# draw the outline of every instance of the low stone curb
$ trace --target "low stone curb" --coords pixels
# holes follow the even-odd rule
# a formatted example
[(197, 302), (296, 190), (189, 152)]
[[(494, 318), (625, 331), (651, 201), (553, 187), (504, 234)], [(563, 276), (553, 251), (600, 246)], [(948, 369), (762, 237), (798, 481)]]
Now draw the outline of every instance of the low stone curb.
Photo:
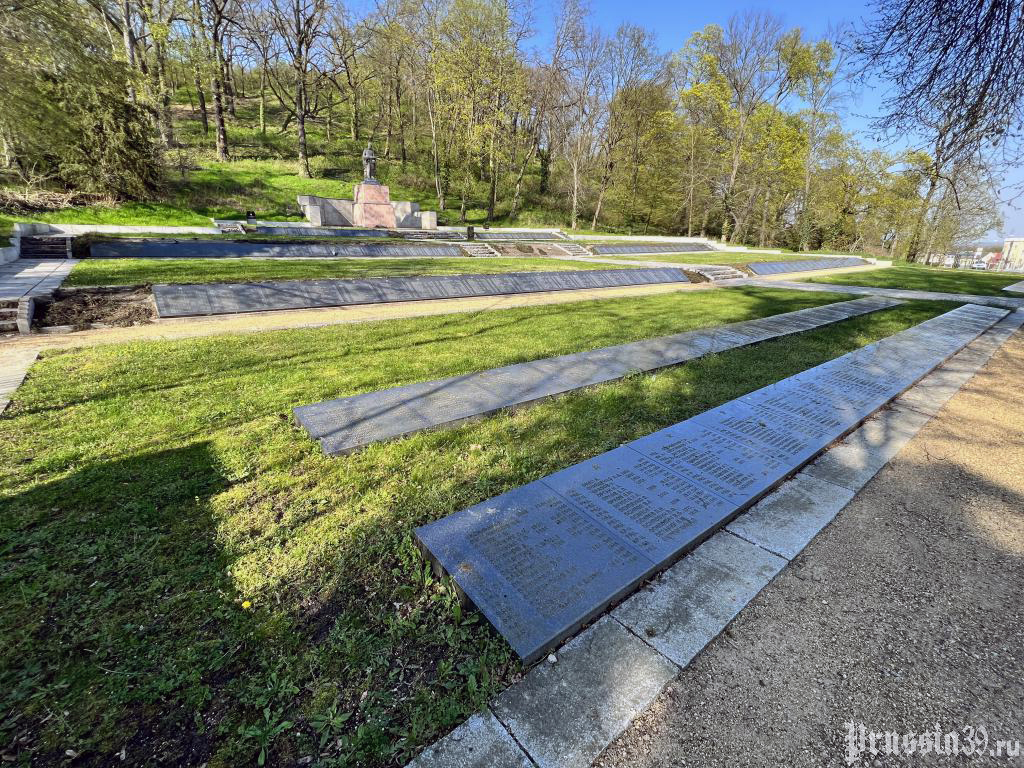
[(22, 334), (27, 334), (31, 332), (31, 325), (35, 309), (36, 297), (32, 296), (26, 296), (19, 299), (16, 320), (18, 332)]
[(0, 353), (0, 413), (4, 412), (9, 404), (12, 396), (24, 380), (30, 367), (38, 355), (38, 349), (21, 349)]
[(855, 495), (959, 390), (1024, 322), (1024, 310), (1007, 316), (741, 516), (561, 648), (557, 654), (533, 667), (523, 679), (501, 693), (485, 712), (474, 716), (411, 761), (408, 768), (585, 768), (649, 706), (671, 680), (850, 502)]

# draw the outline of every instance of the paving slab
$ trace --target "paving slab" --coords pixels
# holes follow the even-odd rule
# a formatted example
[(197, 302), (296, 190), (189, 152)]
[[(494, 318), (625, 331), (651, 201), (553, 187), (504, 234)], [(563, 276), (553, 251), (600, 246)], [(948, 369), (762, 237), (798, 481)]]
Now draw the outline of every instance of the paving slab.
[(532, 669), (523, 680), (500, 694), (491, 709), (524, 748), (539, 768), (584, 768), (649, 705), (678, 671), (676, 666), (609, 617), (604, 617), (559, 650), (556, 663), (545, 662)]
[(5, 301), (19, 300), (24, 297), (48, 294), (57, 289), (78, 262), (73, 259), (18, 259), (0, 266), (0, 300)]
[(29, 369), (37, 357), (39, 351), (35, 349), (12, 349), (8, 350), (0, 350), (0, 414), (6, 409), (14, 393), (23, 382)]
[[(981, 295), (861, 286), (848, 284), (828, 284), (758, 278), (753, 278), (743, 281), (728, 281), (727, 285), (752, 285), (809, 291), (843, 293), (859, 295), (872, 295), (909, 300), (933, 300), (961, 302), (984, 306), (1002, 307), (1014, 310), (1024, 308), (1024, 298)], [(850, 280), (857, 279), (855, 273)]]
[(408, 764), (408, 768), (533, 768), (533, 764), (497, 719), (489, 711), (483, 714), (474, 715), (445, 737), (426, 749), (414, 760)]
[(613, 611), (612, 615), (667, 658), (684, 668), (786, 564), (787, 560), (726, 531), (721, 531)]
[[(897, 334), (620, 447), (582, 463), (416, 529), (418, 541), (439, 570), (447, 572), (525, 662), (532, 662), (633, 590), (642, 581), (701, 542), (846, 433), (1009, 313), (1002, 309), (961, 307)], [(850, 446), (853, 455), (831, 467), (819, 463), (816, 476), (840, 486), (873, 475), (901, 434), (914, 432), (928, 416), (912, 409), (890, 409), (879, 414)]]
[(1002, 288), (1004, 291), (1020, 293), (1024, 293), (1024, 281), (1020, 281), (1015, 283), (1008, 285)]
[(775, 316), (561, 356), (474, 373), (331, 400), (294, 408), (296, 419), (329, 455), (344, 454), (376, 441), (410, 434), (428, 428), (450, 424), (621, 377), (632, 372), (645, 372), (691, 360), (706, 355), (818, 327), (900, 304), (896, 300), (870, 298), (796, 311)]
[(909, 409), (889, 409), (868, 420), (839, 444), (835, 446), (805, 470), (806, 474), (854, 491), (859, 490), (909, 441), (920, 427), (929, 419), (931, 415)]
[(494, 274), (384, 278), (272, 281), (255, 283), (181, 284), (156, 284), (153, 291), (160, 317), (170, 317), (358, 305), (379, 303), (488, 296), (634, 285), (689, 282), (681, 269), (667, 268), (626, 269), (547, 272), (527, 272)]
[(728, 531), (762, 548), (789, 560), (793, 559), (813, 538), (855, 495), (855, 491), (801, 472), (731, 522), (727, 527)]

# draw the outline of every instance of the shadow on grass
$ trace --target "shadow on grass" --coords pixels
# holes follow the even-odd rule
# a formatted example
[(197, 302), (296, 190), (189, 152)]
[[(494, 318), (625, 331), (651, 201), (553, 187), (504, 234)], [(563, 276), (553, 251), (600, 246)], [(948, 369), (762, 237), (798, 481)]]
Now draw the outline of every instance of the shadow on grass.
[[(109, 757), (90, 753), (75, 735), (85, 729), (96, 742), (126, 745), (129, 751), (144, 749), (158, 762), (199, 764), (209, 748), (190, 720), (193, 711), (212, 695), (211, 682), (230, 667), (244, 626), (255, 622), (238, 604), (206, 501), (228, 484), (206, 442), (197, 444), (84, 466), (62, 478), (3, 499), (0, 538), (5, 564), (0, 580), (3, 605), (2, 736), (11, 751), (50, 765), (65, 761), (64, 750), (82, 751), (81, 764), (105, 764)], [(147, 719), (157, 712), (170, 724), (154, 743)], [(61, 721), (71, 713), (77, 723), (70, 728)], [(189, 706), (168, 707), (165, 696)]]

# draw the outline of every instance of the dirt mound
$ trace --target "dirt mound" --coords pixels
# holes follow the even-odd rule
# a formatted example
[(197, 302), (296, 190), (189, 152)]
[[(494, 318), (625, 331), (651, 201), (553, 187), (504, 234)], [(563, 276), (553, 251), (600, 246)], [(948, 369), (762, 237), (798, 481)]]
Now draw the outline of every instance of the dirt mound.
[(497, 251), (501, 256), (521, 258), (531, 256), (546, 256), (553, 255), (564, 256), (565, 252), (557, 247), (549, 244), (527, 243), (502, 243), (488, 242), (489, 245)]
[(42, 327), (62, 326), (69, 325), (77, 329), (87, 328), (94, 324), (123, 327), (150, 323), (156, 314), (150, 286), (134, 286), (122, 288), (94, 288), (79, 290), (61, 290), (56, 292), (51, 301), (38, 303), (33, 322)]

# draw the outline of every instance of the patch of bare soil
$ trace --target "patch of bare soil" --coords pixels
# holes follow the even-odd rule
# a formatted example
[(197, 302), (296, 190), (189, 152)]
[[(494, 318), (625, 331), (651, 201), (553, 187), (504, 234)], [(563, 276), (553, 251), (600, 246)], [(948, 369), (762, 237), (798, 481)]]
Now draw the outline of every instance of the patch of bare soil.
[(68, 325), (78, 329), (84, 329), (96, 324), (123, 327), (150, 323), (156, 314), (151, 290), (148, 285), (111, 288), (94, 288), (78, 290), (61, 290), (56, 292), (51, 301), (37, 305), (33, 322), (41, 327), (64, 326)]
[(487, 243), (496, 250), (502, 256), (517, 258), (533, 256), (546, 256), (553, 255), (564, 256), (565, 252), (553, 245), (530, 243), (493, 243)]

